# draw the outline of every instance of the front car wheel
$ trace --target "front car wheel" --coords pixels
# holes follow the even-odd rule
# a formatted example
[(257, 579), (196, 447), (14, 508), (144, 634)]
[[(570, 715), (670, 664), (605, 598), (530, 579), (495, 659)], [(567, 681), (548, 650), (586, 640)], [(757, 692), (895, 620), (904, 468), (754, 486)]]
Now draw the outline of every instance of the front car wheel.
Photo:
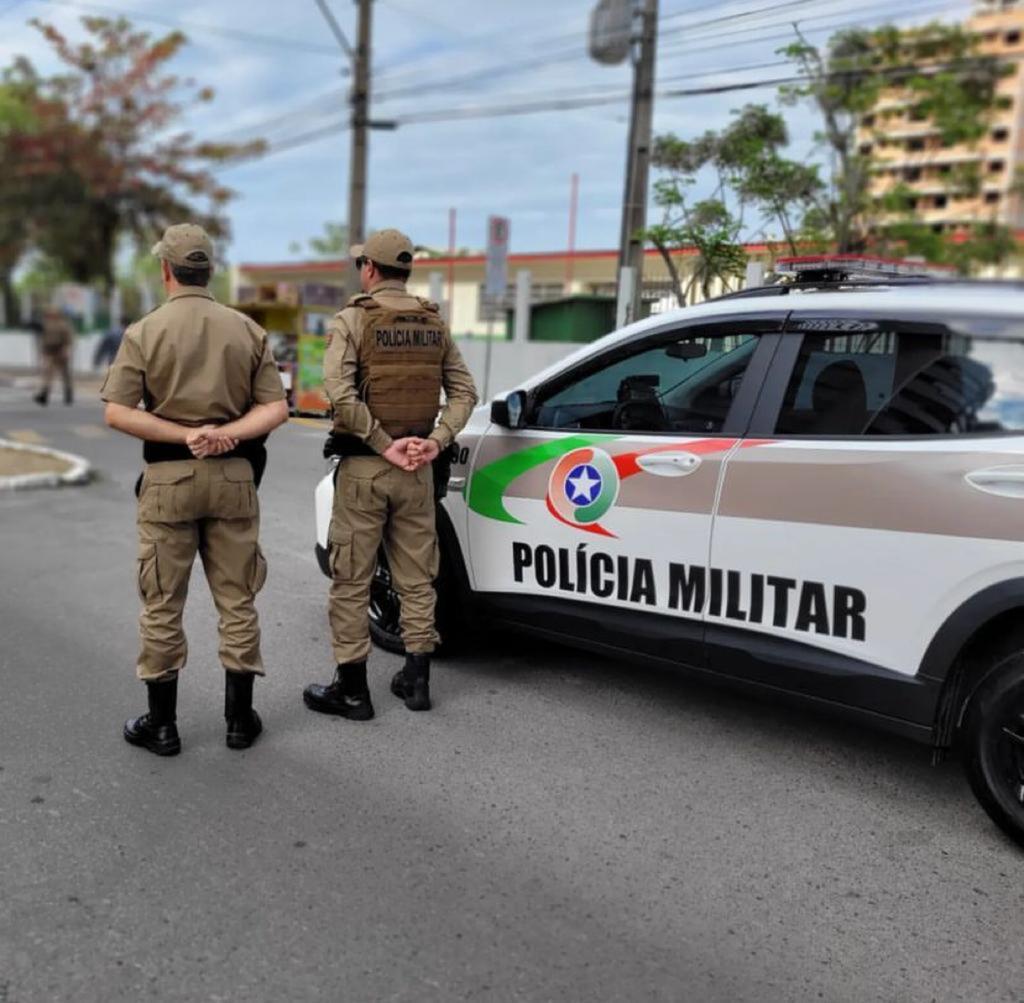
[(387, 651), (399, 654), (405, 654), (400, 628), (400, 599), (393, 585), (390, 569), (384, 547), (378, 550), (378, 558), (371, 585), (368, 613), (371, 638), (377, 646)]
[(965, 767), (972, 790), (987, 813), (1003, 831), (1019, 844), (1024, 847), (1024, 651), (1017, 651), (998, 662), (984, 679), (970, 700), (964, 724)]

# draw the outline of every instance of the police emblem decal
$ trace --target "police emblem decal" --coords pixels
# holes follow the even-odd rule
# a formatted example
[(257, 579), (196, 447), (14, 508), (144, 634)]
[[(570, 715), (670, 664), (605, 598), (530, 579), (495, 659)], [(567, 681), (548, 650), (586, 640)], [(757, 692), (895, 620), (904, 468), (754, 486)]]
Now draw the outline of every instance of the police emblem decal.
[(586, 447), (574, 450), (562, 457), (553, 469), (548, 483), (547, 502), (549, 510), (558, 519), (572, 526), (608, 535), (606, 531), (595, 525), (613, 506), (618, 496), (620, 480), (616, 465), (608, 453), (598, 448)]

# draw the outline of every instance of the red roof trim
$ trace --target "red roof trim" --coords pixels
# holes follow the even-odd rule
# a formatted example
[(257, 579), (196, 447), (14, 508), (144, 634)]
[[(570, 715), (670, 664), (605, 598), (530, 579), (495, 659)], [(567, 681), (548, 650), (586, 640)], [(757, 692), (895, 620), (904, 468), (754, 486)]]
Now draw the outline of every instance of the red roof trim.
[[(618, 259), (618, 250), (575, 251), (571, 256), (564, 251), (512, 254), (508, 256), (509, 264), (551, 261), (555, 262), (576, 261)], [(340, 259), (319, 261), (272, 263), (240, 263), (240, 269), (250, 271), (256, 270), (282, 272), (307, 271), (343, 272), (347, 266), (347, 262)], [(446, 267), (450, 265), (484, 265), (487, 258), (481, 254), (450, 258), (418, 258), (413, 265), (421, 271), (427, 266), (436, 267)], [(759, 243), (743, 245), (746, 251), (755, 253), (769, 251), (770, 245)], [(672, 249), (671, 256), (689, 256), (697, 253), (695, 248)], [(644, 251), (647, 258), (656, 258), (661, 255), (657, 249), (649, 248)]]

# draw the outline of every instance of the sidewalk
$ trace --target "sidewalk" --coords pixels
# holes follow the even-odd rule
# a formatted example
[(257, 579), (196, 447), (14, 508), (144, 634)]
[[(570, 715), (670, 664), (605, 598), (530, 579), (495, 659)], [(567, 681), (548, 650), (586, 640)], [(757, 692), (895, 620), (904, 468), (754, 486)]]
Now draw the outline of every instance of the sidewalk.
[[(29, 396), (37, 390), (39, 383), (39, 370), (34, 367), (0, 366), (0, 385), (25, 391)], [(75, 395), (97, 399), (106, 373), (105, 367), (102, 371), (93, 370), (74, 373), (73, 378)], [(58, 398), (63, 393), (59, 379), (54, 382), (54, 391)]]

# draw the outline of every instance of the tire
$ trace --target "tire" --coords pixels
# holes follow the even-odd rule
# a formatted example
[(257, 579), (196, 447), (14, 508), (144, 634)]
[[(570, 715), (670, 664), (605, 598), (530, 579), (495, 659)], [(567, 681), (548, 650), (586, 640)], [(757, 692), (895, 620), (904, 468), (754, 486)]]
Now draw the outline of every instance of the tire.
[(383, 547), (378, 552), (378, 558), (370, 590), (370, 599), (368, 611), (370, 635), (373, 643), (384, 650), (398, 654), (404, 654), (404, 646), (400, 631), (400, 600), (392, 585), (390, 569)]
[[(378, 553), (377, 564), (371, 584), (368, 614), (371, 639), (376, 646), (391, 653), (404, 654), (405, 650), (400, 630), (400, 600), (393, 586), (386, 554), (382, 546)], [(437, 595), (436, 622), (442, 641), (435, 653), (450, 655), (461, 649), (468, 632), (465, 620), (466, 598), (457, 582), (442, 542), (440, 573), (435, 585)]]
[(991, 819), (1013, 840), (1024, 848), (1024, 650), (1019, 650), (996, 661), (970, 699), (963, 728), (965, 770), (973, 792)]

